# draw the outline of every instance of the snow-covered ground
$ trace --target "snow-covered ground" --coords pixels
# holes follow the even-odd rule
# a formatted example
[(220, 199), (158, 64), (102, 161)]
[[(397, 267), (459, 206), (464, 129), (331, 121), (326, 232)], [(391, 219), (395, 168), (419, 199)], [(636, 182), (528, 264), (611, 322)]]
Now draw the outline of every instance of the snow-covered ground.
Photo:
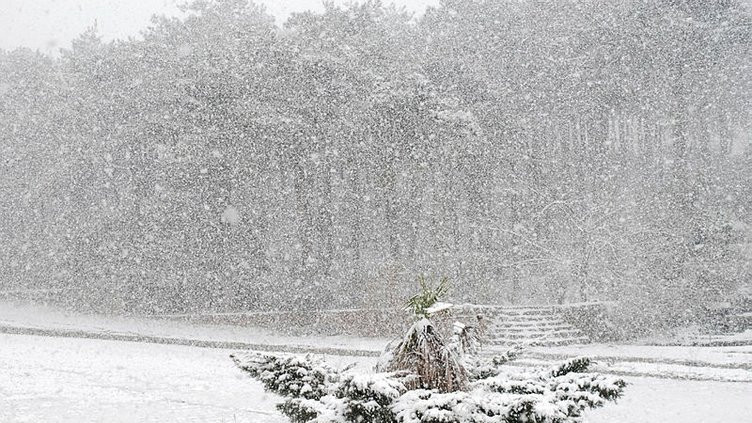
[[(227, 350), (184, 346), (89, 339), (82, 339), (2, 334), (0, 338), (0, 393), (3, 399), (0, 409), (0, 421), (9, 423), (24, 422), (249, 422), (264, 423), (287, 421), (274, 410), (275, 396), (264, 393), (260, 384), (242, 374), (229, 359)], [(624, 398), (614, 405), (588, 412), (585, 418), (586, 423), (643, 422), (681, 423), (694, 422), (745, 422), (752, 416), (752, 383), (707, 382), (627, 377), (629, 384)], [(374, 359), (330, 356), (326, 359), (339, 367), (356, 360), (366, 367)]]
[(619, 375), (642, 376), (651, 376), (667, 378), (715, 381), (752, 382), (752, 346), (720, 347), (654, 346), (615, 344), (587, 344), (558, 347), (535, 347), (528, 350), (520, 361), (522, 365), (550, 362), (577, 356), (589, 356), (598, 362), (595, 369), (601, 372)]
[(554, 347), (531, 347), (532, 352), (544, 356), (554, 357), (558, 356), (563, 357), (583, 355), (588, 355), (603, 359), (614, 358), (630, 358), (634, 361), (643, 360), (647, 362), (654, 361), (681, 363), (709, 363), (719, 366), (726, 365), (732, 367), (736, 365), (752, 367), (752, 347), (748, 346), (722, 347), (713, 347), (691, 346), (682, 347), (672, 346), (654, 346), (611, 344), (585, 344)]
[(723, 382), (666, 380), (650, 378), (628, 378), (624, 378), (629, 384), (626, 389), (624, 397), (615, 404), (587, 412), (584, 419), (584, 423), (698, 423), (747, 422), (752, 421), (752, 383), (733, 383)]
[(262, 387), (240, 373), (229, 359), (227, 350), (155, 344), (68, 338), (55, 338), (20, 335), (0, 335), (0, 394), (3, 398), (0, 408), (0, 422), (211, 422), (281, 422), (286, 421), (275, 412), (272, 399), (264, 393)]
[[(132, 317), (87, 315), (65, 312), (55, 308), (6, 302), (0, 302), (0, 333), (18, 333), (128, 340), (239, 349), (254, 349), (268, 351), (308, 352), (355, 356), (378, 357), (388, 339), (343, 336), (282, 336), (257, 328), (197, 324), (185, 321), (156, 320)], [(588, 344), (559, 347), (535, 347), (528, 349), (516, 364), (527, 365), (546, 365), (568, 358), (585, 355), (597, 359), (597, 371), (624, 376), (649, 376), (706, 381), (737, 381), (752, 382), (752, 346), (718, 347), (649, 346), (617, 344)], [(503, 351), (505, 347), (487, 348), (483, 353), (491, 355)]]
[[(0, 422), (52, 421), (71, 422), (140, 422), (144, 421), (279, 422), (286, 420), (274, 410), (275, 398), (263, 392), (261, 386), (238, 371), (229, 359), (230, 349), (154, 343), (173, 340), (180, 345), (192, 340), (204, 346), (222, 343), (262, 347), (266, 350), (288, 351), (296, 348), (315, 352), (334, 351), (326, 359), (337, 367), (355, 362), (369, 367), (387, 340), (371, 338), (316, 336), (301, 337), (283, 336), (259, 329), (195, 324), (183, 321), (168, 321), (128, 317), (84, 315), (64, 312), (53, 308), (0, 302), (0, 336), (0, 393), (4, 401), (0, 411)], [(588, 413), (585, 422), (687, 422), (742, 421), (752, 415), (752, 346), (722, 347), (696, 347), (589, 344), (560, 347), (531, 348), (514, 364), (545, 366), (568, 357), (584, 355), (596, 358), (598, 371), (623, 375), (630, 383), (625, 396), (618, 404)], [(48, 337), (6, 334), (46, 331), (62, 336)], [(112, 340), (124, 337), (141, 342)]]

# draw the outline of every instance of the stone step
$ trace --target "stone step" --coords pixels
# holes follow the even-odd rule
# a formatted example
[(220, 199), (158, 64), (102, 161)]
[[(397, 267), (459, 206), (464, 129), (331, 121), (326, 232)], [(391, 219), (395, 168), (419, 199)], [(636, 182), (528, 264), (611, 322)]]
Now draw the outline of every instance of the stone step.
[(536, 328), (514, 329), (500, 329), (487, 331), (486, 334), (489, 336), (503, 336), (506, 334), (513, 334), (524, 335), (534, 333), (540, 334), (543, 333), (573, 332), (578, 334), (582, 333), (575, 328), (569, 327), (560, 327), (562, 328), (540, 329)]
[(496, 326), (488, 327), (486, 330), (488, 333), (496, 331), (497, 332), (503, 332), (507, 331), (518, 332), (523, 332), (527, 331), (531, 332), (538, 331), (548, 331), (566, 329), (576, 329), (570, 325), (564, 324), (555, 324), (553, 325), (533, 325), (519, 326), (515, 325), (501, 326)]
[(490, 339), (513, 339), (517, 340), (522, 339), (535, 339), (549, 337), (565, 338), (570, 337), (582, 337), (583, 335), (577, 330), (564, 330), (566, 331), (544, 332), (511, 333), (497, 333), (490, 337)]
[(578, 329), (570, 325), (564, 324), (556, 324), (552, 325), (548, 325), (515, 326), (495, 326), (486, 328), (486, 333), (511, 332), (549, 332), (563, 330), (574, 330)]
[(576, 329), (570, 325), (563, 323), (559, 323), (557, 324), (535, 325), (498, 325), (490, 326), (486, 329), (488, 333), (502, 331), (512, 331), (516, 332), (533, 331), (547, 331), (569, 329)]
[(568, 323), (561, 321), (534, 322), (508, 322), (498, 321), (486, 326), (490, 328), (495, 327), (503, 328), (512, 327), (526, 328), (535, 327), (548, 327), (564, 325), (568, 325)]
[(563, 320), (558, 308), (551, 306), (522, 306), (518, 307), (491, 307), (466, 310), (467, 316), (483, 315), (487, 323), (486, 336), (490, 344), (497, 345), (533, 344), (540, 345), (564, 345), (589, 342), (588, 338), (577, 329)]
[(548, 309), (532, 309), (528, 310), (500, 310), (493, 313), (495, 315), (523, 316), (542, 315), (551, 315), (556, 314), (554, 310)]
[(530, 322), (517, 322), (499, 321), (495, 321), (491, 324), (487, 326), (490, 328), (493, 327), (499, 327), (503, 328), (508, 327), (548, 327), (566, 325), (568, 326), (568, 323), (560, 320), (549, 320), (551, 321), (540, 322), (536, 321)]
[(553, 317), (533, 318), (535, 317), (526, 318), (522, 317), (508, 318), (499, 317), (491, 320), (495, 323), (505, 323), (509, 324), (514, 323), (528, 323), (526, 324), (535, 323), (542, 323), (559, 322), (563, 322), (563, 320), (557, 317)]
[(558, 346), (589, 343), (589, 339), (583, 336), (579, 337), (561, 338), (537, 339), (532, 339), (523, 341), (518, 339), (496, 339), (489, 342), (490, 345), (499, 346), (510, 346), (523, 344), (533, 346)]
[(490, 309), (488, 310), (484, 310), (469, 312), (457, 312), (461, 315), (467, 314), (468, 315), (483, 315), (489, 317), (522, 317), (545, 316), (551, 316), (557, 314), (553, 309), (536, 309), (520, 310), (498, 309), (496, 310)]
[(572, 336), (568, 337), (547, 337), (533, 338), (521, 340), (522, 339), (499, 338), (487, 343), (494, 345), (501, 345), (522, 344), (537, 343), (560, 342), (588, 342), (588, 338), (583, 336)]
[(503, 336), (504, 334), (527, 335), (542, 334), (565, 333), (573, 333), (582, 334), (577, 328), (569, 327), (561, 327), (559, 328), (530, 328), (518, 329), (514, 328), (504, 329), (499, 329), (492, 331), (486, 332), (490, 335), (494, 335)]

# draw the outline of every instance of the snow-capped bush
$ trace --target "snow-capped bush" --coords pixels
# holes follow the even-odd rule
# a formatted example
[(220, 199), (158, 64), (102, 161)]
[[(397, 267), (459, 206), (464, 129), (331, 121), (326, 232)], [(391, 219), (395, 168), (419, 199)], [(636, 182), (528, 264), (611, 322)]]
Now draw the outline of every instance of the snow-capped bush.
[[(489, 423), (494, 422), (517, 423), (529, 422), (544, 423), (569, 423), (577, 421), (584, 410), (601, 406), (620, 397), (626, 384), (620, 379), (587, 372), (592, 362), (586, 358), (573, 359), (553, 368), (521, 373), (504, 371), (505, 358), (496, 358), (483, 364), (490, 376), (480, 376), (463, 390), (443, 391), (439, 389), (407, 388), (415, 385), (418, 376), (409, 372), (364, 374), (348, 370), (339, 372), (308, 356), (284, 358), (257, 354), (240, 357), (233, 357), (238, 366), (263, 383), (267, 389), (287, 398), (277, 408), (294, 423)], [(517, 352), (512, 352), (501, 357), (513, 357)]]
[(405, 423), (448, 423), (473, 422), (478, 408), (475, 397), (469, 392), (460, 391), (445, 393), (438, 392), (434, 390), (413, 390), (398, 399), (395, 403), (393, 409), (396, 422)]
[(400, 397), (408, 391), (404, 383), (412, 380), (415, 376), (405, 373), (384, 373), (366, 374), (344, 373), (338, 381), (330, 384), (330, 392), (317, 400), (298, 397), (287, 398), (283, 403), (278, 405), (278, 409), (290, 418), (293, 423), (305, 422), (316, 423), (341, 423), (348, 422), (391, 423), (395, 421), (392, 409), (393, 403)]
[(310, 357), (282, 358), (259, 354), (233, 358), (238, 366), (263, 383), (266, 389), (287, 398), (277, 408), (295, 423), (569, 423), (578, 421), (584, 410), (601, 406), (620, 397), (626, 384), (622, 380), (587, 372), (592, 363), (588, 357), (575, 358), (550, 369), (543, 369), (522, 373), (504, 371), (504, 364), (518, 356), (521, 350), (515, 349), (484, 362), (477, 357), (477, 347), (472, 331), (461, 325), (456, 326), (451, 342), (446, 344), (429, 319), (431, 307), (447, 289), (442, 281), (441, 289), (434, 291), (422, 282), (423, 295), (411, 298), (417, 319), (400, 342), (387, 350), (377, 369), (388, 372), (361, 373), (350, 370), (337, 371)]
[(577, 372), (579, 373), (584, 372), (592, 365), (592, 360), (587, 357), (577, 357), (579, 358), (572, 359), (552, 369), (550, 373), (553, 377), (562, 376), (573, 372)]
[[(523, 417), (533, 412), (543, 420), (532, 420), (544, 422), (570, 422), (579, 417), (584, 410), (602, 406), (608, 401), (617, 399), (621, 395), (626, 384), (620, 379), (586, 372), (592, 363), (589, 358), (574, 358), (552, 369), (529, 373), (510, 375), (502, 374), (480, 380), (474, 384), (474, 388), (497, 394), (504, 395), (505, 407), (495, 411), (496, 414), (510, 414), (506, 421), (526, 421)], [(496, 399), (492, 396), (486, 400)]]
[(322, 361), (313, 359), (309, 356), (302, 357), (294, 356), (284, 358), (254, 353), (242, 355), (230, 355), (238, 367), (250, 373), (251, 376), (262, 382), (267, 390), (283, 396), (318, 400), (326, 394), (327, 382), (337, 378), (337, 372), (326, 365)]
[(353, 374), (343, 376), (342, 381), (335, 393), (336, 397), (341, 400), (344, 405), (342, 414), (345, 422), (360, 422), (389, 423), (394, 421), (394, 415), (391, 408), (394, 401), (408, 391), (404, 383), (412, 381), (416, 377), (408, 373), (397, 373)]
[(501, 371), (503, 365), (516, 359), (521, 353), (523, 349), (522, 347), (518, 345), (503, 353), (493, 356), (491, 360), (483, 361), (476, 356), (470, 356), (464, 360), (469, 366), (469, 381), (475, 381), (485, 379), (498, 375)]

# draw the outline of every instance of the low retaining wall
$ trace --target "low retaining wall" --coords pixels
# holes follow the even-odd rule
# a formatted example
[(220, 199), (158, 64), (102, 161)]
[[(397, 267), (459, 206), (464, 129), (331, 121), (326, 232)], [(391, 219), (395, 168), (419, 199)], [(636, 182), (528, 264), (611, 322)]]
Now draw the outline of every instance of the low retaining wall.
[[(165, 318), (187, 320), (200, 323), (258, 327), (285, 334), (296, 335), (318, 334), (323, 335), (346, 335), (366, 337), (383, 337), (390, 338), (401, 336), (412, 322), (410, 314), (402, 308), (386, 309), (368, 309), (318, 310), (311, 311), (215, 313), (184, 315), (164, 315), (159, 317)], [(585, 303), (559, 306), (540, 306), (550, 307), (560, 314), (568, 323), (579, 329), (592, 340), (611, 340), (614, 335), (614, 329), (607, 318), (609, 303)], [(458, 321), (473, 325), (478, 323), (477, 316), (481, 316), (488, 322), (505, 310), (532, 308), (486, 305), (463, 304), (455, 306), (445, 313), (441, 313), (432, 319), (441, 330), (448, 334), (453, 322)]]
[(182, 319), (201, 323), (256, 327), (272, 330), (280, 333), (294, 335), (307, 335), (311, 334), (326, 335), (347, 335), (365, 337), (393, 337), (402, 334), (410, 322), (408, 313), (401, 309), (349, 309), (345, 310), (329, 310), (276, 312), (211, 313), (211, 314), (177, 315), (159, 316), (163, 318)]

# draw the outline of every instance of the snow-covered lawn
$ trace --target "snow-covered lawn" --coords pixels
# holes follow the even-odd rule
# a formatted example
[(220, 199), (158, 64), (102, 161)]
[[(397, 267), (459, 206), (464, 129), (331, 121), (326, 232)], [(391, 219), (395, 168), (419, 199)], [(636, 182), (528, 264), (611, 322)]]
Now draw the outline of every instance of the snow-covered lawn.
[(531, 347), (531, 354), (543, 357), (563, 357), (583, 355), (604, 358), (617, 358), (623, 360), (628, 358), (632, 361), (659, 362), (678, 364), (679, 363), (708, 363), (716, 366), (741, 367), (747, 367), (752, 371), (752, 346), (709, 347), (699, 346), (655, 346), (612, 344), (585, 344), (554, 347)]
[(142, 343), (66, 338), (54, 338), (19, 335), (0, 335), (0, 404), (0, 422), (256, 422), (260, 423), (285, 421), (275, 412), (272, 401), (258, 384), (252, 383), (235, 368), (226, 350)]
[(629, 378), (624, 378), (629, 384), (626, 389), (624, 397), (619, 400), (617, 404), (587, 412), (583, 423), (718, 423), (735, 422), (739, 423), (752, 421), (752, 383), (738, 383), (726, 382), (665, 380), (650, 378)]
[(617, 344), (612, 345), (602, 344), (588, 344), (559, 347), (535, 347), (525, 352), (518, 364), (531, 364), (555, 361), (577, 356), (587, 356), (593, 358), (597, 363), (594, 370), (611, 374), (635, 376), (653, 376), (669, 378), (720, 381), (752, 382), (752, 346), (720, 347), (662, 346), (648, 346)]
[[(249, 422), (268, 423), (286, 421), (274, 409), (275, 397), (264, 393), (260, 385), (237, 370), (229, 359), (227, 350), (184, 346), (73, 338), (54, 338), (20, 335), (0, 335), (0, 394), (3, 400), (0, 409), (0, 422), (28, 422)], [(752, 416), (752, 383), (704, 382), (643, 378), (626, 378), (629, 383), (625, 397), (616, 404), (587, 413), (585, 421), (589, 423), (640, 422), (684, 423), (691, 422), (742, 422)], [(356, 360), (364, 366), (370, 365), (373, 358), (327, 357), (337, 367)]]

